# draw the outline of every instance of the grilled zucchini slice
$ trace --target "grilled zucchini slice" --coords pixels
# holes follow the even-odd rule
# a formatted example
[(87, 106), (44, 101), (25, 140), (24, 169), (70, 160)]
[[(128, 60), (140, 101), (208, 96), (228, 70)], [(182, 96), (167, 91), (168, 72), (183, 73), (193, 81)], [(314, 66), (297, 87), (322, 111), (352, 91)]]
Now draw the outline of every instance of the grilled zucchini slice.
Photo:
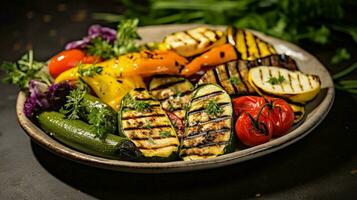
[(247, 30), (237, 28), (230, 26), (227, 29), (227, 38), (228, 42), (236, 47), (241, 56), (241, 59), (246, 60), (253, 60), (274, 54), (276, 54), (276, 50), (275, 49), (272, 45), (265, 41), (264, 41), (256, 36), (251, 32)]
[(119, 112), (119, 126), (120, 134), (128, 138), (133, 142), (143, 155), (139, 160), (146, 161), (168, 161), (175, 160), (177, 157), (179, 144), (179, 140), (173, 127), (165, 112), (162, 108), (159, 101), (155, 100), (148, 92), (147, 90), (139, 88), (141, 89), (135, 89), (129, 92), (123, 99), (121, 103), (121, 109)]
[(293, 102), (303, 104), (313, 99), (319, 92), (321, 87), (321, 83), (319, 77), (315, 75), (311, 75), (305, 74), (299, 71), (292, 71), (276, 67), (270, 66), (261, 66), (254, 68), (250, 69), (248, 77), (249, 83), (254, 87), (256, 91), (262, 95), (267, 94), (285, 98)]
[(186, 79), (181, 77), (173, 76), (169, 77), (156, 77), (151, 80), (149, 86), (149, 90), (152, 96), (159, 100), (164, 110), (171, 112), (177, 116), (182, 120), (185, 116), (185, 108), (191, 98), (191, 94), (194, 88), (192, 84)]
[(176, 32), (166, 36), (163, 41), (166, 49), (175, 51), (177, 53), (185, 57), (190, 57), (204, 52), (208, 50), (213, 47), (218, 46), (225, 43), (226, 39), (222, 31), (214, 30), (210, 29), (206, 27), (199, 27), (184, 31)]
[(232, 117), (233, 111), (230, 97), (223, 89), (216, 85), (212, 84), (208, 84), (200, 86), (194, 90), (193, 95), (186, 113), (186, 126), (184, 136), (181, 141), (180, 157), (184, 160), (193, 160), (202, 159), (219, 156), (220, 155), (234, 150), (234, 137), (232, 129), (232, 124), (233, 120)]
[(248, 73), (249, 69), (257, 66), (264, 65), (270, 65), (288, 69), (293, 70), (298, 70), (297, 66), (294, 60), (290, 57), (286, 55), (277, 55), (272, 55), (262, 58), (257, 59), (252, 61), (247, 61), (241, 60), (237, 61), (233, 61), (220, 65), (215, 68), (209, 70), (202, 76), (198, 82), (201, 84), (204, 83), (214, 83), (219, 85), (225, 89), (229, 95), (240, 95), (256, 93), (255, 92), (254, 88), (249, 84), (248, 79)]

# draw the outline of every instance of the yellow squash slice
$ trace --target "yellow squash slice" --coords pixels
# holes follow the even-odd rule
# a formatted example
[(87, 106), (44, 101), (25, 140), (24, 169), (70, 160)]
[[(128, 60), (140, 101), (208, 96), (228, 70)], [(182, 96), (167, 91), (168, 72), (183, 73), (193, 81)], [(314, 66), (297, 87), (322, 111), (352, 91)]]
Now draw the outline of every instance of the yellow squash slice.
[(262, 66), (250, 69), (248, 76), (248, 80), (252, 87), (259, 93), (263, 95), (265, 94), (272, 95), (288, 99), (290, 101), (303, 104), (313, 99), (319, 92), (321, 87), (321, 83), (319, 77), (315, 75), (311, 75), (305, 74), (299, 71), (291, 71), (286, 69), (270, 66)]

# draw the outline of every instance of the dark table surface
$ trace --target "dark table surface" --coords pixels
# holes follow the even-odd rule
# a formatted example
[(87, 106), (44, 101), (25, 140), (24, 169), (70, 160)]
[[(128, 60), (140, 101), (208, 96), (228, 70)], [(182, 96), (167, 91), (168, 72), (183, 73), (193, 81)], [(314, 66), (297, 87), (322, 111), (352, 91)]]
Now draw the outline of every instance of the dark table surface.
[[(135, 199), (197, 199), (201, 198), (216, 199), (262, 198), (267, 199), (357, 199), (357, 136), (356, 97), (337, 91), (334, 105), (324, 121), (313, 131), (308, 136), (296, 143), (275, 153), (242, 163), (217, 169), (185, 173), (171, 174), (133, 174), (110, 171), (84, 166), (54, 155), (31, 141), (17, 123), (15, 111), (15, 103), (18, 91), (16, 87), (0, 83), (0, 118), (0, 199), (92, 199), (96, 198), (105, 199)], [(101, 1), (41, 1), (25, 2), (14, 0), (3, 4), (1, 8), (0, 20), (1, 24), (0, 31), (0, 60), (14, 60), (18, 58), (28, 49), (34, 49), (36, 59), (45, 60), (63, 48), (65, 42), (71, 40), (79, 38), (85, 34), (89, 24), (99, 23), (91, 18), (92, 12), (114, 11), (121, 12), (121, 7), (109, 2)], [(309, 44), (302, 46), (312, 53), (334, 72), (340, 70), (340, 66), (331, 66), (329, 62), (330, 58), (337, 46), (320, 47)], [(342, 40), (341, 45), (347, 45), (356, 61), (356, 47)]]

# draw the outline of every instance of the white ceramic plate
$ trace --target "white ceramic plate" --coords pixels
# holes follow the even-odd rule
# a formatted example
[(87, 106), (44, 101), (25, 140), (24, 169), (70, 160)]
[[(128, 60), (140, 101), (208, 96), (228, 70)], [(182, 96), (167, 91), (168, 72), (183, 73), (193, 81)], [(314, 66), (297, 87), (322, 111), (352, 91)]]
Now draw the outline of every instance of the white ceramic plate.
[[(52, 138), (45, 133), (28, 119), (25, 116), (23, 112), (23, 106), (25, 99), (25, 94), (21, 91), (18, 96), (16, 109), (19, 122), (31, 139), (50, 151), (58, 155), (80, 163), (96, 167), (128, 172), (149, 173), (159, 173), (189, 171), (219, 167), (229, 165), (251, 159), (274, 152), (291, 144), (297, 141), (305, 136), (315, 128), (326, 116), (333, 103), (334, 97), (334, 86), (330, 75), (324, 66), (313, 56), (307, 52), (293, 44), (253, 31), (258, 36), (274, 45), (279, 54), (286, 54), (294, 58), (300, 70), (306, 73), (318, 75), (321, 79), (322, 89), (318, 96), (306, 106), (306, 115), (304, 120), (293, 128), (289, 133), (279, 138), (270, 141), (264, 144), (253, 147), (240, 150), (214, 158), (192, 161), (178, 161), (158, 163), (134, 162), (115, 160), (98, 157), (79, 152), (63, 145)], [(164, 36), (170, 33), (199, 26), (198, 25), (178, 25), (148, 26), (139, 28), (139, 32), (144, 42), (153, 41), (161, 41)], [(224, 30), (224, 26), (216, 26), (215, 28)]]

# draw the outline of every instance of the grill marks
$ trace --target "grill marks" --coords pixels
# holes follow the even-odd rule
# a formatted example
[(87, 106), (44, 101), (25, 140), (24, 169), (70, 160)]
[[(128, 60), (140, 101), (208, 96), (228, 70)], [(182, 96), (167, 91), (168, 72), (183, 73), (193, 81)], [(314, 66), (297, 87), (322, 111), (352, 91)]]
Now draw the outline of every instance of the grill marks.
[(220, 31), (213, 30), (205, 27), (200, 27), (188, 30), (174, 33), (165, 37), (164, 41), (170, 49), (172, 49), (176, 51), (180, 54), (186, 57), (190, 57), (203, 52), (210, 48), (216, 42), (220, 40), (223, 35), (224, 34)]
[[(194, 95), (190, 102), (187, 114), (187, 126), (181, 142), (180, 156), (185, 160), (202, 159), (209, 157), (214, 157), (224, 153), (224, 150), (231, 141), (232, 137), (232, 107), (229, 95), (223, 90), (217, 86), (209, 84), (197, 88), (193, 93)], [(222, 112), (218, 113), (217, 115), (213, 115), (206, 112), (206, 108), (210, 99), (218, 103), (216, 104)]]
[(146, 157), (167, 157), (178, 150), (179, 142), (176, 133), (171, 124), (167, 116), (160, 106), (159, 102), (153, 99), (146, 90), (142, 91), (136, 91), (134, 90), (128, 93), (136, 101), (144, 101), (150, 104), (149, 109), (138, 111), (125, 104), (130, 102), (123, 101), (123, 104), (120, 116), (120, 126), (124, 135), (129, 138)]
[(165, 110), (172, 112), (176, 115), (181, 119), (183, 119), (185, 114), (184, 109), (189, 102), (193, 88), (192, 84), (187, 80), (183, 78), (179, 77), (155, 77), (150, 83), (150, 92), (154, 97), (160, 101), (163, 108)]
[[(261, 58), (251, 61), (241, 61), (243, 60), (236, 61), (232, 61), (222, 65), (220, 65), (215, 68), (209, 70), (203, 75), (199, 81), (199, 83), (215, 83), (219, 85), (225, 89), (229, 95), (235, 95), (250, 94), (254, 93), (254, 90), (248, 81), (248, 74), (249, 68), (253, 68), (261, 65), (265, 65), (269, 66), (271, 65), (291, 70), (298, 70), (297, 66), (294, 60), (288, 56), (284, 55), (275, 54)], [(239, 82), (235, 84), (235, 81), (232, 81), (232, 79), (238, 78)], [(281, 89), (285, 91), (285, 88)]]
[(265, 41), (264, 41), (256, 36), (251, 32), (247, 30), (243, 29), (239, 29), (232, 27), (228, 27), (227, 31), (228, 35), (227, 38), (228, 42), (236, 47), (241, 56), (240, 58), (244, 60), (255, 60), (255, 59), (271, 55), (276, 53), (276, 52), (273, 46)]

